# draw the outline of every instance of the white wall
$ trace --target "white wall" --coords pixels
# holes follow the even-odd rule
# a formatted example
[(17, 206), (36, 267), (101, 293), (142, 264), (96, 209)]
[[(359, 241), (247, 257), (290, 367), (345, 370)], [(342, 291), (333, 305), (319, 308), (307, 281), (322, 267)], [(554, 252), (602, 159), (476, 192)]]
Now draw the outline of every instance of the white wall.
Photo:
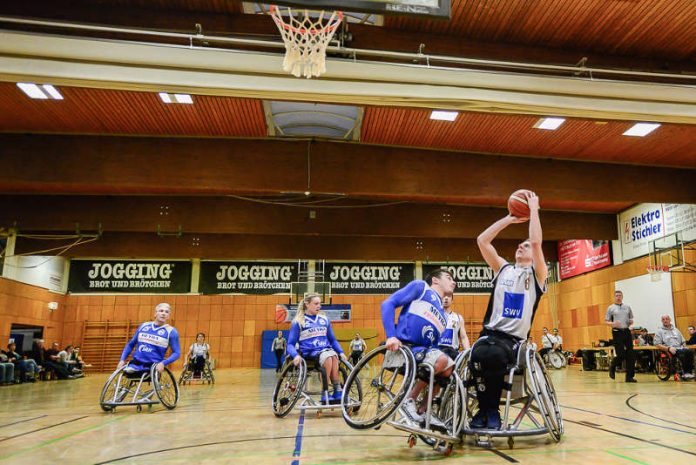
[(662, 325), (660, 317), (665, 314), (669, 314), (675, 323), (671, 277), (671, 273), (661, 273), (661, 281), (653, 282), (649, 273), (616, 282), (615, 289), (623, 292), (623, 302), (632, 308), (634, 315), (634, 326), (646, 327), (651, 334)]

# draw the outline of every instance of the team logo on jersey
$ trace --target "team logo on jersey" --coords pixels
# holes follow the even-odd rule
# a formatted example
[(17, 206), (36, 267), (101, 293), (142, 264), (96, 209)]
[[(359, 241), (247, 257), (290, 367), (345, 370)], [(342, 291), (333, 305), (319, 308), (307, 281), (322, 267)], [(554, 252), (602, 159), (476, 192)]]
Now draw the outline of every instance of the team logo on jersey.
[(523, 294), (505, 292), (504, 296), (503, 307), (503, 311), (502, 316), (506, 318), (517, 319), (521, 319), (523, 314), (524, 303), (524, 299), (525, 295)]
[(157, 333), (158, 335), (163, 336), (166, 332), (166, 330), (164, 329), (160, 329)]
[(432, 326), (428, 325), (422, 328), (422, 336), (423, 338), (429, 340), (433, 345), (435, 342), (435, 338), (434, 329)]
[(151, 347), (144, 345), (140, 345), (138, 351), (141, 352), (149, 353), (153, 352), (153, 349)]
[(317, 321), (319, 324), (326, 325), (328, 323), (326, 319), (324, 317), (318, 316)]

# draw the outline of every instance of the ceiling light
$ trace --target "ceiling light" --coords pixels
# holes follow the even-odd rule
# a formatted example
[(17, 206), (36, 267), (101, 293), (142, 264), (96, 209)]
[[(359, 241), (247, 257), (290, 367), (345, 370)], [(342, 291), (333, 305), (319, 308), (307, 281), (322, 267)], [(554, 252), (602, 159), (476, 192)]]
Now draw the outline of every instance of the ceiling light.
[(187, 94), (172, 94), (161, 92), (158, 95), (164, 103), (193, 104), (193, 100), (191, 95)]
[(453, 121), (457, 118), (458, 112), (452, 111), (443, 111), (433, 110), (429, 118), (434, 120), (449, 121)]
[(193, 101), (191, 95), (187, 94), (175, 94), (174, 96), (176, 101), (181, 104), (193, 104)]
[(43, 91), (49, 95), (52, 99), (59, 100), (63, 100), (63, 97), (53, 85), (48, 84), (44, 84), (42, 87)]
[(25, 94), (31, 98), (36, 99), (44, 99), (63, 100), (63, 97), (57, 89), (53, 86), (49, 84), (45, 84), (40, 86), (36, 84), (32, 83), (17, 83), (17, 85)]
[(565, 118), (546, 117), (548, 118), (540, 118), (534, 126), (534, 128), (548, 130), (556, 130), (565, 122)]
[(622, 134), (628, 136), (644, 137), (645, 136), (653, 131), (662, 125), (658, 123), (637, 123)]

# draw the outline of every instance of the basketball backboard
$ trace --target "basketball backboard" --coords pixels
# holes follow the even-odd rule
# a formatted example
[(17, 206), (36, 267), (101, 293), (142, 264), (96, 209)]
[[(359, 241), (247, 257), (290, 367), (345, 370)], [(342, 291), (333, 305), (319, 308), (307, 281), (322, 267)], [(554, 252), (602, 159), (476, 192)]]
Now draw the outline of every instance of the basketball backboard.
[(338, 0), (334, 1), (322, 0), (295, 0), (287, 1), (283, 0), (281, 1), (271, 2), (280, 5), (291, 6), (314, 9), (325, 9), (360, 12), (376, 13), (382, 15), (408, 15), (432, 18), (442, 18), (449, 19), (451, 14), (451, 0)]
[(649, 242), (649, 253), (651, 266), (655, 268), (669, 270), (670, 272), (677, 271), (696, 271), (696, 266), (687, 259), (685, 252), (694, 250), (694, 243), (690, 244), (683, 240), (683, 232), (677, 232), (656, 239)]

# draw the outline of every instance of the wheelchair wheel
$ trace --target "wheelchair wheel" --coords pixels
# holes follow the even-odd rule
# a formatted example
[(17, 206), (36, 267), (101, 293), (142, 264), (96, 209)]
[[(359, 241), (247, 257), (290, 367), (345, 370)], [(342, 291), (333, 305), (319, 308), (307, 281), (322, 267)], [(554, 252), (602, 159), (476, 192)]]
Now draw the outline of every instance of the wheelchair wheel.
[[(463, 407), (466, 402), (463, 383), (455, 367), (448, 384), (440, 393), (439, 402), (432, 407), (432, 411), (446, 426), (448, 433), (455, 437), (459, 435), (464, 425), (465, 416)], [(434, 447), (440, 440), (423, 435), (418, 435), (418, 438), (430, 447)], [(423, 395), (418, 398), (427, 399), (428, 391), (428, 386), (422, 390)]]
[(177, 382), (174, 376), (166, 366), (161, 375), (156, 369), (156, 365), (153, 365), (150, 374), (156, 394), (160, 401), (167, 409), (171, 410), (175, 408), (179, 397), (179, 391)]
[(655, 364), (655, 371), (658, 378), (662, 381), (667, 381), (670, 377), (672, 373), (672, 365), (671, 361), (672, 357), (670, 357), (667, 353), (660, 351), (656, 359)]
[(190, 376), (188, 368), (188, 364), (185, 364), (182, 370), (178, 383), (179, 385), (183, 385), (184, 384), (189, 380)]
[(363, 429), (376, 428), (389, 419), (397, 410), (407, 395), (411, 390), (415, 381), (416, 362), (412, 352), (408, 349), (403, 347), (394, 352), (387, 350), (386, 346), (381, 346), (374, 349), (363, 357), (349, 374), (344, 388), (344, 392), (353, 392), (358, 389), (356, 385), (360, 384), (362, 399), (357, 410), (349, 404), (350, 396), (343, 395), (341, 406), (344, 419), (348, 425), (356, 429)]
[[(348, 410), (351, 415), (358, 412), (363, 398), (362, 386), (359, 379), (358, 379), (350, 385), (350, 391), (344, 391), (344, 396), (347, 396), (347, 404), (349, 405)], [(347, 381), (349, 374), (353, 371), (353, 367), (347, 362), (341, 360), (339, 367), (339, 371), (341, 379), (341, 383), (344, 388), (347, 386)]]
[(552, 351), (547, 354), (549, 362), (550, 365), (555, 369), (561, 369), (564, 365), (564, 357), (559, 353), (555, 351)]
[(213, 372), (211, 365), (209, 361), (206, 361), (205, 369), (207, 374), (208, 382), (208, 384), (215, 384), (215, 380)]
[(273, 392), (272, 407), (274, 415), (280, 418), (284, 417), (291, 411), (298, 400), (303, 390), (307, 375), (307, 367), (303, 358), (299, 366), (295, 366), (289, 358), (283, 366), (282, 370)]
[(470, 358), (470, 352), (467, 352), (465, 357), (460, 360), (458, 359), (457, 372), (462, 374), (460, 376), (464, 387), (463, 396), (463, 405), (462, 414), (463, 428), (470, 428), (469, 423), (473, 417), (479, 410), (475, 383), (471, 381), (472, 375), (469, 364)]
[(551, 436), (554, 441), (559, 442), (564, 431), (561, 412), (555, 390), (551, 380), (543, 365), (543, 361), (539, 354), (529, 349), (528, 356), (528, 365), (527, 367), (529, 378), (528, 382), (533, 385), (528, 386), (528, 391), (532, 392), (535, 398), (538, 407)]
[[(122, 381), (126, 381), (124, 376), (121, 376), (126, 366), (123, 366), (112, 373), (103, 387), (100, 396), (100, 406), (103, 411), (108, 412), (113, 410), (116, 407), (112, 405), (106, 405), (106, 403), (120, 403), (123, 399), (117, 397), (124, 397), (123, 393), (126, 387), (122, 385), (119, 388), (119, 377)], [(117, 389), (122, 392), (117, 394)], [(125, 391), (126, 396), (129, 391)]]

